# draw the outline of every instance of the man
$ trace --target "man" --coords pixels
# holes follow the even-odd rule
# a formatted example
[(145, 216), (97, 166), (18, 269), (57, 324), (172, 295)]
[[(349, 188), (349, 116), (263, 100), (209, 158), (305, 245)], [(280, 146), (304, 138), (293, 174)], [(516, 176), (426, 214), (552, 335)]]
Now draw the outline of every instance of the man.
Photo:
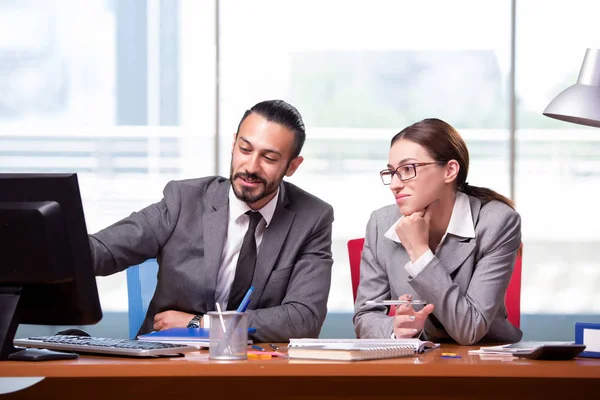
[(90, 241), (97, 275), (109, 275), (156, 256), (159, 264), (158, 284), (139, 334), (176, 327), (204, 326), (203, 314), (216, 309), (216, 301), (224, 309), (235, 310), (251, 284), (255, 288), (248, 309), (249, 326), (257, 329), (252, 339), (263, 342), (283, 342), (292, 337), (317, 337), (325, 318), (331, 279), (331, 239), (333, 210), (330, 205), (283, 180), (283, 176), (292, 176), (303, 161), (300, 152), (305, 139), (304, 123), (297, 109), (281, 100), (259, 102), (244, 114), (234, 138), (229, 179), (218, 176), (170, 182), (165, 187), (162, 200), (91, 236)]

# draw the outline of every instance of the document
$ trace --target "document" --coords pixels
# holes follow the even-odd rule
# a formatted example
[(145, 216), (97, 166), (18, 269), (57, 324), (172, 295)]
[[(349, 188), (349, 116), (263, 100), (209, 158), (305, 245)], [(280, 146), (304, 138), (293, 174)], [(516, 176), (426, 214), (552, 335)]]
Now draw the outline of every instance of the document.
[(555, 341), (523, 341), (515, 343), (502, 345), (480, 347), (480, 350), (470, 350), (468, 354), (501, 354), (512, 355), (516, 353), (529, 352), (541, 346), (568, 346), (573, 344), (573, 342)]

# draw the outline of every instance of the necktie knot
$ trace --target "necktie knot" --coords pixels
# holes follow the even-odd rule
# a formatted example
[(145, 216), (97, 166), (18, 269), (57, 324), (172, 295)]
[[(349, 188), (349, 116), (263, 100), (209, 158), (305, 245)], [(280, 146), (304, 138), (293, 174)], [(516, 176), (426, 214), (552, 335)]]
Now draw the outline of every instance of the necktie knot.
[(262, 218), (262, 216), (260, 212), (250, 211), (245, 212), (247, 213), (245, 214), (249, 216), (249, 225), (248, 229), (254, 231), (255, 231), (258, 224)]

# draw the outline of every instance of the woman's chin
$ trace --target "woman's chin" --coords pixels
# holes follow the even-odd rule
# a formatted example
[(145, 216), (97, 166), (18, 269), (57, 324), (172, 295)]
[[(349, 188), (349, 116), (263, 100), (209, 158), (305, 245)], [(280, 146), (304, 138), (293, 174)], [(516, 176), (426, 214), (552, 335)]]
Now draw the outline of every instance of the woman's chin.
[(416, 211), (414, 208), (404, 204), (398, 204), (398, 207), (402, 215), (410, 215)]

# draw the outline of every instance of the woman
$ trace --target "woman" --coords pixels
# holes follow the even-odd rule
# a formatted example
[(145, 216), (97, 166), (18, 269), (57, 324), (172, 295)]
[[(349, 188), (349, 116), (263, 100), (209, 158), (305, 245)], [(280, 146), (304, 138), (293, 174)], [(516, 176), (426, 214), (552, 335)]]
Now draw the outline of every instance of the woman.
[[(517, 342), (522, 338), (522, 332), (508, 321), (504, 300), (521, 240), (520, 218), (509, 199), (489, 189), (471, 186), (466, 182), (469, 164), (469, 154), (464, 141), (453, 127), (438, 119), (425, 119), (406, 128), (392, 138), (387, 168), (380, 173), (383, 183), (389, 186), (397, 203), (373, 212), (368, 223), (361, 263), (361, 276), (356, 299), (354, 321), (357, 338), (402, 338), (417, 337), (438, 342), (453, 341), (465, 346), (481, 341)], [(388, 316), (386, 307), (365, 305), (366, 300), (416, 299), (427, 301), (427, 306), (399, 305), (393, 317)]]

